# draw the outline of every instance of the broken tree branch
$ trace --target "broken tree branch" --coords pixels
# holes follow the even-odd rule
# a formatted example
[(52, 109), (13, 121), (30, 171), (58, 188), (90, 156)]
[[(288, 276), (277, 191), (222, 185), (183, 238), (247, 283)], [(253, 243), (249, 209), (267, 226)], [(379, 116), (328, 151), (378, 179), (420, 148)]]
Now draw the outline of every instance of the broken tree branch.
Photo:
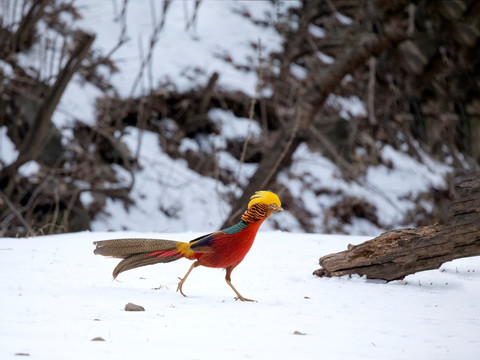
[(320, 261), (321, 269), (315, 271), (314, 275), (330, 277), (357, 274), (372, 279), (381, 279), (389, 281), (401, 279), (408, 275), (421, 271), (439, 268), (445, 262), (464, 257), (480, 256), (480, 179), (465, 182), (457, 186), (458, 194), (458, 199), (452, 202), (450, 208), (450, 218), (443, 224), (436, 224), (429, 226), (389, 231), (371, 240), (355, 246), (349, 245), (347, 250), (321, 257)]

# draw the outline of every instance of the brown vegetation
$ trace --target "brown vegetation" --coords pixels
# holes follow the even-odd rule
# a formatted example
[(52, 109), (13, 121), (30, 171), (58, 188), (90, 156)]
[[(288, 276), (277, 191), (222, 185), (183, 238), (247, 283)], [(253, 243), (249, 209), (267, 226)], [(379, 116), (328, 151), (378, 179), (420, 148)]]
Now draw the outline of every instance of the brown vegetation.
[[(12, 73), (0, 72), (0, 126), (8, 126), (8, 135), (19, 150), (18, 160), (6, 166), (0, 162), (0, 235), (24, 235), (41, 232), (60, 232), (87, 229), (90, 220), (102, 210), (107, 198), (121, 198), (127, 207), (131, 201), (129, 194), (135, 175), (136, 158), (120, 140), (126, 125), (158, 132), (163, 150), (173, 158), (184, 157), (193, 170), (226, 183), (239, 182), (233, 174), (218, 168), (214, 153), (179, 153), (178, 146), (182, 139), (220, 131), (207, 114), (211, 108), (231, 109), (238, 117), (247, 117), (259, 123), (264, 131), (262, 141), (250, 139), (228, 140), (227, 149), (238, 160), (260, 164), (258, 169), (242, 189), (243, 195), (238, 198), (231, 197), (233, 208), (224, 225), (230, 224), (236, 218), (252, 192), (266, 187), (280, 194), (306, 231), (310, 229), (309, 220), (312, 215), (295, 205), (295, 200), (284, 186), (277, 183), (277, 174), (290, 166), (297, 146), (302, 143), (325, 154), (340, 168), (343, 178), (360, 183), (367, 168), (381, 161), (380, 152), (382, 146), (405, 147), (410, 156), (421, 159), (420, 150), (440, 160), (450, 158), (454, 171), (452, 178), (477, 171), (480, 159), (480, 40), (480, 1), (470, 0), (434, 3), (423, 0), (353, 2), (340, 0), (304, 1), (300, 7), (292, 7), (272, 25), (284, 38), (283, 50), (266, 58), (261, 53), (261, 44), (251, 44), (259, 55), (259, 66), (231, 64), (259, 75), (258, 95), (253, 99), (242, 93), (226, 91), (215, 86), (221, 74), (213, 73), (204, 87), (183, 92), (175, 91), (167, 84), (160, 85), (141, 97), (119, 98), (98, 69), (103, 67), (112, 72), (117, 70), (110, 56), (125, 42), (125, 1), (119, 19), (123, 24), (118, 43), (109, 54), (102, 56), (91, 48), (92, 35), (71, 30), (60, 15), (69, 14), (73, 22), (79, 15), (74, 5), (42, 0), (26, 1), (16, 27), (8, 17), (11, 12), (3, 12), (0, 27), (0, 60), (13, 68)], [(62, 132), (51, 123), (50, 118), (66, 85), (74, 72), (106, 93), (97, 103), (97, 117), (95, 126), (74, 122), (71, 128), (74, 137), (66, 142)], [(59, 71), (33, 73), (19, 65), (16, 56), (38, 44), (43, 35), (38, 32), (38, 21), (45, 21), (55, 40), (46, 45), (56, 47), (61, 56), (58, 62), (63, 65)], [(327, 215), (348, 223), (355, 216), (376, 222), (374, 205), (358, 199), (344, 198), (332, 206)], [(367, 116), (342, 117), (337, 109), (325, 102), (331, 94), (347, 97), (356, 96), (366, 104)], [(151, 59), (151, 51), (164, 25), (170, 2), (164, 1), (162, 16), (155, 25), (148, 51), (139, 71), (141, 77)], [(417, 224), (433, 223), (444, 216), (441, 211), (427, 212), (419, 210), (406, 221)], [(450, 189), (434, 189), (426, 195), (438, 208), (451, 194)], [(34, 177), (24, 177), (18, 170), (21, 165), (35, 158), (41, 169)], [(111, 167), (116, 163), (131, 173), (131, 183), (120, 183)], [(198, 1), (186, 28), (194, 26), (202, 2)], [(92, 192), (94, 198), (87, 208), (80, 199), (81, 192)], [(293, 66), (302, 68), (307, 75), (300, 79), (292, 71)], [(165, 127), (164, 119), (170, 119), (177, 125), (173, 130)], [(323, 28), (325, 36), (317, 36), (312, 28)], [(244, 11), (241, 15), (255, 22), (255, 16)], [(265, 88), (272, 89), (271, 96), (261, 96)], [(16, 6), (14, 1), (6, 0), (6, 7)], [(337, 226), (329, 227), (328, 231), (342, 231)]]

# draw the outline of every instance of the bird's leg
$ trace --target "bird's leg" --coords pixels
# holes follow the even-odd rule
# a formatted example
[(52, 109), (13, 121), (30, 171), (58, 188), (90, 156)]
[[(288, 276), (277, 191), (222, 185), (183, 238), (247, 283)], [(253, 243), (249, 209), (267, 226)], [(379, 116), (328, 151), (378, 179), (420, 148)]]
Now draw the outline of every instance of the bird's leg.
[(231, 274), (234, 268), (234, 266), (231, 266), (226, 268), (226, 274), (225, 279), (227, 283), (232, 289), (236, 294), (238, 296), (234, 299), (236, 300), (253, 302), (257, 302), (256, 301), (251, 299), (245, 298), (237, 291), (231, 282)]
[(232, 281), (226, 280), (227, 283), (232, 289), (236, 294), (238, 296), (234, 299), (236, 300), (245, 301), (253, 302), (256, 302), (256, 300), (246, 298), (241, 295), (235, 288), (231, 282)]
[(185, 281), (191, 272), (194, 268), (200, 265), (197, 260), (191, 266), (183, 278), (179, 278), (180, 280), (180, 281), (177, 287), (177, 293), (179, 290), (181, 294), (185, 297), (188, 297), (183, 293), (182, 288), (182, 287)]

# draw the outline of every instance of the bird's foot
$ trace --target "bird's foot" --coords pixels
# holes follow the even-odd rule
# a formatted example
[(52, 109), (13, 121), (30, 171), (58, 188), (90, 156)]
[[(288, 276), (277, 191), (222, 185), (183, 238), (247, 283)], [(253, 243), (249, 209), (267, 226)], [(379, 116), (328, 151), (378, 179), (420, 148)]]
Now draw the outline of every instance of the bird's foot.
[(187, 297), (188, 296), (184, 294), (182, 290), (182, 288), (184, 281), (185, 278), (181, 278), (179, 277), (180, 282), (179, 283), (177, 287), (177, 290), (176, 291), (181, 293), (181, 295), (185, 296), (183, 297)]
[(243, 302), (247, 301), (248, 302), (257, 302), (256, 300), (245, 298), (242, 296), (238, 296), (234, 298), (236, 299), (234, 300), (239, 300)]

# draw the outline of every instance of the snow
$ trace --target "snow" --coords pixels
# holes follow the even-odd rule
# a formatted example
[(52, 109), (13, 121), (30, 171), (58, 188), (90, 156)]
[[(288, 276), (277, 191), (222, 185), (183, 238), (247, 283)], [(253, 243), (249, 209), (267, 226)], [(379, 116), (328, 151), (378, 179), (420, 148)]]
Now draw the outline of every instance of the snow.
[(221, 131), (222, 135), (227, 139), (248, 138), (253, 137), (251, 138), (257, 139), (261, 137), (262, 130), (258, 122), (244, 118), (240, 118), (235, 116), (232, 111), (230, 111), (219, 109), (213, 109), (208, 112), (209, 117), (217, 126)]
[[(417, 195), (423, 191), (427, 191), (428, 187), (441, 188), (445, 186), (445, 177), (451, 169), (450, 167), (427, 157), (421, 163), (410, 157), (406, 154), (395, 149), (389, 145), (385, 145), (382, 150), (382, 157), (384, 161), (388, 161), (392, 163), (395, 170), (390, 170), (385, 166), (369, 167), (367, 177), (369, 183), (385, 192), (388, 192), (396, 197), (401, 198), (411, 195)], [(405, 187), (404, 184), (410, 182), (416, 186)]]
[(308, 27), (309, 33), (315, 37), (319, 38), (323, 38), (326, 36), (326, 32), (325, 29), (321, 28), (321, 27), (310, 24)]
[[(121, 72), (112, 79), (125, 97), (139, 90), (133, 88), (139, 73), (139, 64), (147, 54), (150, 42), (154, 35), (155, 26), (164, 18), (165, 23), (155, 38), (155, 45), (152, 55), (152, 73), (154, 84), (158, 81), (164, 82), (168, 79), (173, 79), (177, 89), (182, 90), (205, 84), (211, 74), (217, 70), (221, 75), (217, 84), (233, 89), (239, 89), (251, 95), (255, 94), (257, 79), (255, 72), (246, 73), (223, 61), (221, 57), (226, 55), (232, 58), (234, 64), (248, 64), (255, 55), (250, 44), (261, 43), (264, 54), (281, 49), (281, 37), (272, 27), (259, 27), (242, 15), (245, 11), (266, 22), (276, 8), (268, 2), (233, 1), (217, 2), (210, 4), (200, 4), (196, 20), (192, 23), (195, 1), (175, 1), (170, 3), (165, 18), (161, 4), (152, 7), (152, 2), (145, 0), (139, 0), (132, 4), (128, 4), (125, 37), (128, 41), (114, 53), (114, 61), (118, 62)], [(116, 15), (113, 10), (118, 2), (100, 2), (89, 0), (78, 0), (77, 3), (85, 17), (77, 25), (98, 34), (94, 45), (107, 51), (116, 45), (121, 33), (122, 23), (119, 19), (119, 8)], [(195, 73), (194, 68), (204, 69), (205, 73)]]
[[(0, 306), (0, 359), (16, 359), (23, 353), (35, 359), (125, 359), (140, 358), (193, 359), (427, 359), (476, 359), (480, 350), (479, 326), (480, 256), (443, 264), (442, 269), (423, 272), (389, 284), (358, 277), (322, 279), (310, 275), (318, 266), (318, 258), (370, 238), (357, 236), (319, 235), (325, 231), (325, 212), (344, 196), (362, 197), (375, 205), (381, 227), (397, 226), (405, 214), (416, 205), (415, 196), (431, 187), (444, 188), (450, 167), (427, 157), (415, 143), (421, 159), (415, 160), (404, 153), (386, 145), (381, 152), (382, 158), (393, 165), (369, 168), (364, 179), (354, 183), (341, 179), (339, 168), (324, 155), (301, 144), (294, 153), (292, 168), (282, 171), (277, 180), (288, 188), (297, 203), (319, 216), (311, 222), (313, 234), (301, 234), (302, 226), (287, 210), (274, 216), (264, 224), (250, 253), (233, 274), (233, 283), (244, 296), (256, 299), (256, 303), (237, 303), (220, 270), (196, 268), (184, 286), (188, 299), (175, 292), (179, 276), (183, 276), (190, 265), (185, 261), (136, 269), (121, 275), (118, 282), (111, 280), (111, 272), (117, 261), (92, 255), (92, 241), (129, 236), (166, 238), (186, 241), (219, 228), (230, 210), (228, 195), (239, 191), (189, 169), (185, 160), (173, 160), (162, 151), (157, 134), (130, 127), (122, 139), (133, 154), (138, 153), (139, 166), (131, 192), (134, 203), (127, 208), (121, 201), (107, 200), (106, 213), (92, 221), (92, 232), (20, 239), (0, 238)], [(219, 72), (218, 86), (256, 96), (258, 75), (244, 66), (256, 66), (270, 53), (281, 49), (282, 39), (271, 26), (256, 25), (249, 19), (268, 24), (284, 15), (292, 2), (245, 1), (200, 3), (197, 20), (187, 27), (194, 13), (194, 1), (171, 1), (163, 29), (155, 35), (154, 26), (162, 17), (161, 5), (153, 1), (139, 0), (128, 3), (124, 44), (112, 56), (120, 71), (107, 75), (123, 97), (144, 93), (163, 83), (170, 89), (184, 90), (204, 86), (213, 72)], [(209, 111), (222, 133), (182, 140), (179, 152), (215, 149), (218, 165), (236, 175), (239, 184), (245, 184), (258, 165), (241, 163), (225, 151), (227, 139), (261, 138), (263, 132), (257, 122), (237, 118), (226, 110)], [(121, 37), (121, 1), (77, 0), (83, 17), (77, 27), (96, 33), (94, 48), (106, 55)], [(95, 124), (94, 100), (103, 94), (76, 76), (68, 86), (53, 119), (66, 135), (74, 120)], [(38, 67), (43, 78), (53, 79), (52, 69), (58, 69), (61, 61), (51, 53), (35, 56), (46, 45), (41, 43), (20, 61)], [(344, 119), (366, 115), (365, 106), (358, 97), (343, 98), (332, 94), (326, 104), (339, 108)], [(0, 161), (9, 165), (19, 154), (6, 134), (6, 127), (0, 127)], [(377, 234), (382, 230), (364, 219), (355, 219), (344, 229), (351, 234)], [(151, 62), (144, 73), (139, 73), (139, 64), (146, 58), (150, 41), (156, 41)], [(38, 172), (38, 164), (30, 161), (20, 169), (26, 177)], [(130, 174), (118, 165), (119, 186), (130, 185)], [(122, 309), (129, 301), (146, 307), (146, 312), (126, 312)], [(290, 69), (295, 77), (305, 77), (304, 68), (295, 65)], [(336, 12), (337, 21), (345, 25), (353, 23), (351, 19)], [(323, 28), (310, 26), (312, 36), (324, 37)], [(82, 202), (91, 203), (96, 195), (82, 191)], [(318, 58), (329, 65), (334, 59), (319, 51)], [(289, 232), (271, 232), (275, 225)], [(173, 121), (163, 120), (164, 126), (176, 126)], [(260, 43), (262, 51), (255, 50), (251, 45)], [(421, 205), (426, 208), (433, 206), (424, 200)], [(99, 336), (106, 341), (90, 341)], [(42, 62), (47, 56), (53, 63)]]
[[(118, 260), (94, 256), (92, 241), (124, 237), (154, 237), (186, 241), (219, 228), (230, 210), (229, 195), (239, 191), (189, 169), (185, 160), (173, 160), (161, 150), (158, 134), (129, 127), (122, 139), (139, 161), (131, 193), (134, 204), (127, 207), (120, 201), (107, 200), (106, 213), (93, 220), (91, 232), (20, 239), (0, 238), (0, 306), (0, 359), (16, 359), (23, 354), (35, 359), (128, 359), (137, 358), (196, 359), (476, 359), (480, 350), (479, 326), (480, 256), (446, 263), (439, 269), (408, 276), (405, 280), (388, 283), (357, 277), (322, 279), (313, 276), (319, 257), (364, 241), (372, 237), (320, 235), (333, 220), (324, 217), (330, 207), (346, 196), (359, 197), (374, 204), (381, 227), (397, 226), (407, 212), (416, 206), (416, 196), (432, 187), (443, 188), (451, 167), (429, 158), (415, 143), (420, 160), (407, 156), (408, 145), (400, 151), (384, 145), (380, 156), (393, 166), (379, 165), (368, 169), (365, 178), (353, 183), (342, 179), (338, 167), (323, 154), (302, 144), (295, 151), (292, 168), (282, 171), (276, 180), (287, 187), (295, 201), (316, 215), (310, 229), (317, 234), (303, 234), (298, 220), (286, 210), (273, 216), (263, 226), (249, 255), (233, 274), (233, 283), (244, 296), (256, 299), (256, 303), (237, 303), (220, 270), (196, 268), (184, 286), (188, 299), (175, 292), (179, 276), (183, 276), (190, 265), (186, 260), (128, 271), (112, 282), (111, 272)], [(120, 72), (107, 75), (123, 97), (142, 94), (163, 83), (169, 89), (185, 90), (205, 85), (213, 72), (221, 74), (215, 85), (257, 96), (257, 74), (244, 68), (256, 66), (282, 46), (282, 39), (269, 24), (287, 15), (292, 2), (245, 1), (200, 3), (197, 20), (187, 27), (194, 14), (195, 1), (171, 1), (164, 25), (158, 34), (153, 30), (163, 16), (160, 2), (140, 0), (128, 3), (124, 44), (112, 56)], [(182, 140), (179, 152), (215, 150), (217, 165), (235, 175), (239, 184), (244, 186), (258, 165), (241, 163), (226, 151), (226, 140), (262, 139), (262, 130), (257, 123), (221, 109), (208, 112), (222, 133)], [(76, 0), (83, 17), (77, 27), (96, 33), (95, 50), (107, 55), (122, 35), (121, 1)], [(104, 94), (76, 76), (68, 86), (52, 121), (67, 135), (74, 119), (95, 125), (95, 99)], [(21, 55), (22, 64), (29, 64), (50, 82), (62, 63), (58, 53), (41, 53), (46, 43), (40, 43), (26, 56)], [(343, 119), (366, 115), (365, 106), (358, 97), (330, 96), (327, 104), (341, 110)], [(0, 127), (0, 162), (3, 166), (15, 160), (19, 153), (6, 134), (6, 127)], [(363, 219), (355, 219), (343, 229), (351, 234), (376, 234), (383, 230)], [(121, 186), (129, 186), (132, 175), (120, 166), (115, 167)], [(151, 61), (144, 73), (139, 73), (139, 65), (148, 56), (149, 41), (156, 41)], [(29, 162), (20, 169), (23, 176), (32, 176), (39, 170), (37, 162)], [(146, 307), (146, 312), (124, 312), (124, 307), (129, 301)], [(292, 64), (291, 73), (300, 78), (306, 77), (304, 68)], [(325, 37), (323, 28), (309, 26), (311, 36)], [(349, 26), (353, 20), (336, 12), (337, 21)], [(335, 59), (318, 51), (319, 60), (331, 65)], [(81, 199), (87, 204), (93, 202), (95, 194), (82, 192)], [(176, 126), (172, 120), (164, 119), (163, 126)], [(432, 204), (422, 200), (421, 207), (431, 208)], [(10, 73), (9, 66), (1, 62), (2, 69)], [(255, 50), (252, 44), (261, 44), (261, 51)], [(277, 226), (287, 232), (271, 231)], [(99, 336), (106, 341), (91, 341)], [(12, 11), (20, 13), (17, 4)]]
[(343, 25), (349, 25), (353, 24), (353, 20), (350, 18), (338, 12), (335, 12), (335, 16), (338, 21)]
[[(75, 3), (83, 17), (75, 23), (78, 29), (96, 34), (93, 48), (101, 54), (106, 55), (115, 48), (122, 38), (125, 42), (113, 53), (112, 58), (119, 71), (114, 74), (105, 73), (106, 78), (111, 81), (121, 97), (137, 96), (146, 93), (159, 84), (164, 84), (170, 90), (184, 91), (206, 85), (210, 76), (216, 71), (221, 75), (215, 85), (232, 90), (238, 90), (255, 97), (257, 85), (257, 75), (255, 71), (245, 71), (242, 67), (249, 66), (258, 67), (260, 58), (266, 58), (268, 54), (281, 49), (282, 38), (271, 26), (267, 27), (255, 25), (241, 13), (254, 14), (257, 20), (271, 23), (277, 12), (282, 11), (282, 6), (275, 6), (265, 1), (256, 2), (244, 1), (223, 1), (212, 4), (200, 4), (195, 22), (193, 22), (195, 1), (170, 1), (166, 16), (163, 13), (163, 3), (146, 0), (137, 0), (133, 2), (125, 2), (127, 6), (124, 28), (121, 13), (123, 2), (118, 1), (75, 0)], [(93, 126), (95, 120), (95, 99), (104, 95), (99, 89), (82, 81), (76, 74), (68, 85), (52, 120), (58, 128), (67, 127), (73, 119)], [(32, 67), (45, 67), (42, 62), (38, 64), (38, 57), (30, 54), (22, 58), (24, 65), (31, 63)], [(48, 65), (49, 69), (59, 69), (59, 60), (55, 55), (49, 57), (54, 63)], [(39, 43), (31, 53), (41, 53), (44, 45)], [(151, 51), (151, 60), (141, 72), (141, 63), (148, 63), (147, 58)], [(261, 51), (253, 49), (252, 44), (261, 44)], [(231, 59), (231, 63), (225, 62), (224, 57)], [(159, 26), (164, 18), (163, 27)], [(152, 42), (154, 46), (149, 50)]]
[(19, 169), (19, 173), (23, 176), (25, 177), (29, 177), (37, 173), (40, 169), (40, 165), (35, 161), (29, 161), (21, 166)]
[[(358, 181), (347, 181), (342, 178), (338, 167), (321, 153), (310, 150), (306, 144), (300, 144), (294, 154), (292, 166), (279, 174), (278, 181), (287, 187), (294, 198), (298, 199), (304, 208), (318, 215), (311, 227), (314, 232), (325, 232), (325, 220), (329, 224), (330, 219), (325, 218), (328, 209), (338, 201), (347, 196), (361, 198), (375, 206), (378, 219), (383, 228), (390, 228), (398, 226), (407, 212), (415, 208), (417, 202), (416, 197), (422, 192), (426, 192), (431, 187), (440, 189), (446, 187), (446, 176), (451, 171), (451, 167), (430, 158), (418, 149), (423, 158), (421, 162), (388, 145), (384, 146), (381, 151), (382, 158), (392, 164), (391, 168), (385, 165), (369, 166), (365, 178)], [(344, 227), (345, 233), (361, 235), (374, 235), (379, 233), (381, 229), (371, 223), (366, 222), (362, 219), (356, 219), (351, 223)], [(281, 225), (281, 229), (291, 231), (301, 231), (294, 225), (288, 229)], [(423, 207), (431, 205), (424, 202)]]
[(1, 126), (0, 129), (0, 164), (8, 165), (12, 163), (16, 160), (18, 156), (18, 152), (15, 147), (15, 145), (10, 139), (7, 134), (7, 130), (8, 130), (6, 126)]
[(295, 64), (291, 64), (290, 66), (290, 70), (291, 74), (297, 78), (302, 80), (306, 79), (308, 75), (308, 71), (303, 67), (299, 65)]
[(349, 120), (353, 117), (367, 117), (367, 112), (363, 103), (357, 96), (350, 96), (349, 98), (345, 98), (334, 94), (330, 94), (327, 99), (325, 103), (326, 105), (334, 108), (340, 110), (340, 115), (344, 120)]
[[(175, 291), (179, 276), (184, 275), (190, 264), (187, 260), (141, 268), (121, 274), (118, 281), (112, 281), (111, 273), (118, 260), (93, 255), (93, 240), (139, 236), (188, 240), (202, 234), (198, 233), (176, 233), (88, 232), (20, 239), (0, 238), (0, 287), (2, 311), (0, 315), (0, 359), (18, 359), (17, 354), (27, 354), (34, 359), (128, 359), (137, 358), (194, 359), (369, 359), (476, 359), (480, 350), (480, 306), (477, 299), (480, 289), (480, 257), (467, 258), (444, 264), (440, 269), (408, 276), (405, 280), (386, 283), (358, 277), (318, 278), (312, 275), (320, 256), (345, 249), (348, 243), (357, 244), (369, 238), (359, 237), (260, 231), (250, 253), (233, 273), (232, 281), (242, 295), (256, 299), (256, 303), (243, 303), (233, 300), (234, 294), (224, 281), (224, 273), (219, 269), (196, 268), (184, 285), (185, 298)], [(146, 312), (125, 312), (124, 307), (129, 301), (144, 306)], [(106, 341), (91, 341), (98, 336)]]
[(320, 51), (317, 51), (316, 54), (317, 56), (323, 63), (328, 64), (333, 64), (335, 60), (334, 59), (333, 57), (329, 56), (326, 54)]
[[(95, 33), (94, 50), (107, 55), (123, 35), (126, 41), (112, 56), (120, 72), (105, 75), (112, 81), (121, 97), (137, 95), (165, 83), (166, 90), (183, 90), (204, 86), (215, 70), (221, 75), (215, 85), (255, 96), (257, 91), (257, 75), (255, 71), (245, 71), (244, 65), (257, 66), (272, 52), (281, 50), (282, 39), (272, 25), (275, 21), (287, 21), (291, 15), (288, 7), (300, 6), (300, 2), (232, 1), (201, 3), (196, 22), (192, 23), (195, 1), (175, 1), (170, 3), (163, 28), (155, 35), (155, 27), (162, 19), (162, 6), (153, 1), (139, 0), (135, 2), (76, 0), (83, 17), (76, 27)], [(121, 201), (108, 199), (104, 214), (94, 220), (91, 230), (204, 231), (220, 226), (230, 210), (231, 195), (240, 195), (239, 186), (244, 186), (257, 168), (256, 164), (243, 164), (226, 151), (228, 140), (244, 140), (263, 141), (262, 129), (258, 122), (236, 117), (230, 110), (213, 109), (208, 114), (218, 127), (219, 134), (199, 135), (192, 139), (183, 139), (179, 147), (180, 152), (214, 152), (216, 164), (236, 178), (237, 184), (227, 186), (215, 179), (202, 176), (188, 168), (186, 161), (169, 158), (159, 145), (158, 135), (132, 128), (122, 139), (135, 156), (140, 141), (139, 163), (142, 169), (136, 173), (132, 194), (133, 204), (127, 208)], [(293, 166), (280, 174), (276, 180), (288, 188), (296, 200), (317, 216), (311, 220), (311, 231), (323, 233), (332, 229), (334, 220), (325, 218), (325, 211), (347, 196), (366, 199), (376, 207), (380, 226), (355, 218), (342, 229), (345, 233), (373, 236), (382, 230), (400, 226), (405, 215), (417, 206), (416, 195), (431, 188), (446, 188), (445, 179), (452, 167), (431, 159), (415, 146), (422, 159), (407, 157), (408, 145), (401, 147), (404, 152), (386, 146), (382, 151), (382, 158), (393, 166), (381, 165), (369, 168), (364, 179), (357, 182), (342, 181), (340, 170), (321, 152), (310, 150), (303, 144), (295, 151)], [(68, 138), (74, 120), (94, 125), (96, 120), (94, 103), (103, 93), (92, 85), (82, 82), (77, 75), (68, 85), (52, 120)], [(345, 97), (331, 94), (326, 104), (340, 110), (340, 114), (346, 121), (354, 117), (365, 117), (367, 113), (363, 103), (357, 96)], [(302, 225), (287, 211), (263, 226), (270, 230), (277, 228), (288, 231), (304, 231)], [(6, 134), (6, 127), (0, 127), (0, 161), (9, 165), (19, 154)], [(140, 65), (147, 55), (149, 41), (156, 40), (148, 70), (139, 74)], [(40, 43), (22, 61), (38, 67), (38, 54), (44, 45)], [(131, 181), (131, 174), (117, 166), (117, 174), (123, 179), (118, 186), (127, 186)], [(21, 168), (24, 177), (38, 172), (38, 163), (32, 162)], [(300, 78), (305, 77), (305, 68), (292, 64), (291, 74)], [(121, 7), (127, 3), (125, 32), (122, 36)], [(312, 36), (322, 36), (322, 27), (309, 26)], [(318, 52), (319, 59), (327, 63), (335, 62), (329, 55)], [(94, 195), (83, 191), (81, 199), (91, 204)], [(59, 58), (48, 55), (55, 63), (44, 69), (58, 69)], [(178, 126), (170, 119), (162, 119), (162, 127)], [(347, 25), (352, 20), (337, 13), (337, 19)], [(424, 201), (421, 206), (426, 209), (432, 208), (432, 204)], [(251, 45), (260, 43), (262, 48), (260, 52)], [(351, 81), (352, 77), (347, 75), (344, 80)], [(225, 62), (224, 57), (231, 59), (231, 63)], [(270, 69), (275, 72), (279, 64)], [(43, 75), (52, 75), (46, 70)]]
[[(219, 227), (230, 208), (221, 199), (226, 191), (226, 187), (212, 178), (202, 176), (189, 168), (185, 160), (176, 160), (172, 159), (162, 151), (157, 134), (149, 131), (142, 131), (134, 127), (128, 127), (126, 135), (122, 138), (132, 153), (136, 153), (137, 145), (140, 140), (139, 155), (139, 162), (141, 169), (135, 172), (135, 179), (131, 193), (132, 197), (135, 201), (134, 205), (126, 208), (120, 200), (108, 199), (106, 208), (108, 213), (95, 219), (92, 224), (92, 230), (136, 230), (141, 229), (145, 231), (179, 231), (184, 228), (193, 231), (206, 231), (212, 228)], [(122, 184), (127, 185), (130, 180), (130, 174), (120, 167), (116, 167), (118, 174), (124, 179)]]

